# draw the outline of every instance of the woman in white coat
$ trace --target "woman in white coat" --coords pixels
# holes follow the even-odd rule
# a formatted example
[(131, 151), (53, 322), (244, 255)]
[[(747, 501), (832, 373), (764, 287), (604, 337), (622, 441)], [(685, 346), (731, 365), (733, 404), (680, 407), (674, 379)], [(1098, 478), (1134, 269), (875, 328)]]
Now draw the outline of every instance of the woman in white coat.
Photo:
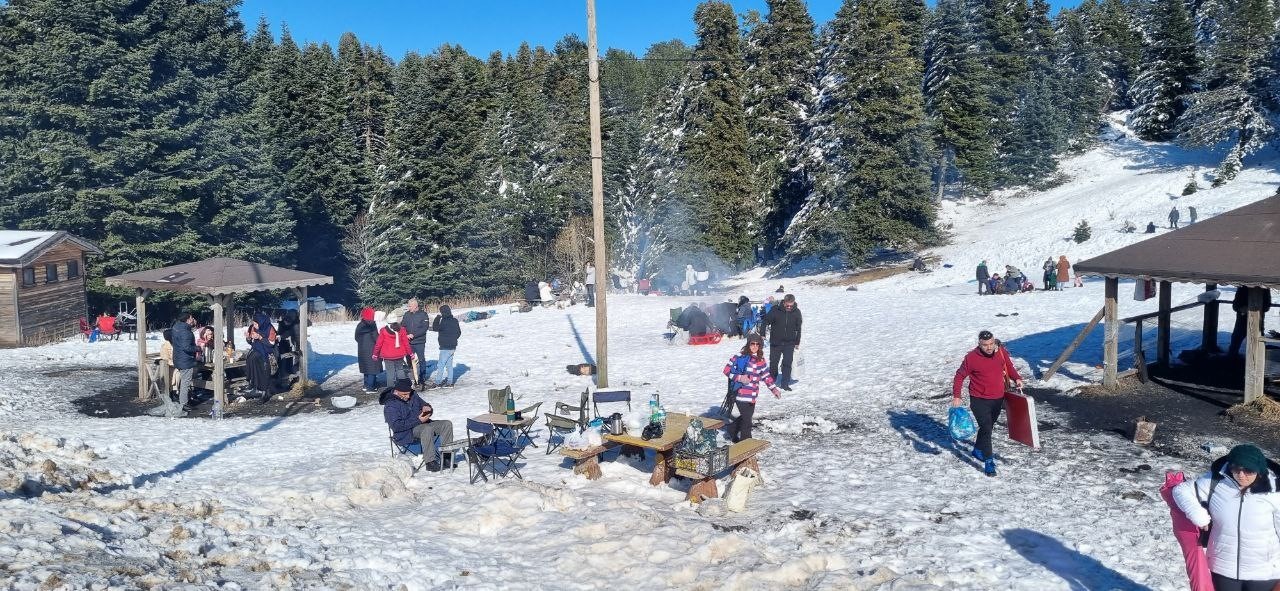
[(1277, 476), (1280, 472), (1280, 465), (1268, 460), (1260, 449), (1252, 445), (1238, 445), (1228, 455), (1214, 462), (1209, 472), (1194, 481), (1183, 482), (1174, 488), (1173, 495), (1178, 508), (1201, 530), (1208, 533), (1207, 556), (1215, 591), (1272, 591), (1280, 580), (1280, 493), (1277, 488)]

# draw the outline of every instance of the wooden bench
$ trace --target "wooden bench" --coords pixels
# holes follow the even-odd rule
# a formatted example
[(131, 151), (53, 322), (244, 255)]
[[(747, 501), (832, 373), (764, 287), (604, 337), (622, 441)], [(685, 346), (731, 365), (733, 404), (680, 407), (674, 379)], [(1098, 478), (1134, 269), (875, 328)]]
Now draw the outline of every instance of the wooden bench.
[[(750, 467), (759, 475), (760, 471), (756, 456), (770, 445), (768, 441), (756, 439), (747, 439), (730, 445), (725, 472), (735, 475), (743, 468)], [(677, 469), (676, 475), (694, 480), (694, 484), (690, 488), (686, 499), (692, 503), (697, 504), (706, 499), (719, 497), (719, 492), (717, 486), (717, 474), (702, 474), (694, 471), (683, 469)]]
[(588, 480), (596, 480), (602, 476), (599, 464), (599, 458), (601, 454), (619, 445), (614, 442), (606, 441), (601, 445), (585, 449), (573, 449), (561, 448), (560, 452), (562, 456), (575, 460), (574, 474), (583, 474)]

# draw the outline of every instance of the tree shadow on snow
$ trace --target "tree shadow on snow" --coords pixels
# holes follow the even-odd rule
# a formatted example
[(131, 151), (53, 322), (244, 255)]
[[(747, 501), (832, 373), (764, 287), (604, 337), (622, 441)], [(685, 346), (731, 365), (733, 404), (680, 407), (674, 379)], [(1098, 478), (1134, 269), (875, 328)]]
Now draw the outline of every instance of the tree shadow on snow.
[(1030, 562), (1040, 565), (1065, 580), (1072, 591), (1105, 591), (1120, 590), (1124, 591), (1149, 590), (1144, 586), (1105, 566), (1096, 559), (1066, 547), (1056, 539), (1033, 530), (1019, 528), (1003, 530), (1002, 534), (1009, 546)]
[(110, 494), (118, 490), (141, 487), (145, 484), (186, 472), (224, 449), (252, 436), (272, 429), (285, 420), (289, 415), (275, 417), (250, 431), (231, 436), (211, 445), (167, 470), (136, 476), (129, 484), (115, 484), (95, 489), (98, 494)]
[[(573, 316), (566, 313), (566, 317), (569, 321), (570, 327), (583, 358), (586, 362), (595, 366), (596, 362), (588, 348), (587, 348), (580, 332), (577, 328)], [(594, 374), (591, 378), (594, 383), (595, 379)]]
[(919, 453), (937, 455), (948, 452), (965, 463), (976, 468), (982, 468), (981, 464), (962, 448), (968, 444), (959, 445), (953, 440), (946, 425), (933, 417), (913, 411), (900, 411), (890, 410), (886, 412), (891, 426)]

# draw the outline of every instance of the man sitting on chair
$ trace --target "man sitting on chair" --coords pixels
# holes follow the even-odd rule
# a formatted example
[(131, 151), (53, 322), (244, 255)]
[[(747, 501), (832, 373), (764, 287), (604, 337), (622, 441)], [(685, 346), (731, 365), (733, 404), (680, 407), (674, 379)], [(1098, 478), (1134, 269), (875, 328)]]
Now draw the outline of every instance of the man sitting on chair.
[(384, 405), (384, 419), (393, 432), (392, 438), (400, 446), (410, 446), (415, 439), (421, 443), (423, 457), (430, 460), (423, 466), (427, 471), (436, 472), (442, 468), (437, 458), (436, 437), (443, 443), (450, 443), (453, 439), (453, 427), (449, 420), (433, 420), (433, 407), (421, 399), (413, 390), (411, 381), (407, 378), (396, 379), (395, 384), (381, 393), (379, 402)]

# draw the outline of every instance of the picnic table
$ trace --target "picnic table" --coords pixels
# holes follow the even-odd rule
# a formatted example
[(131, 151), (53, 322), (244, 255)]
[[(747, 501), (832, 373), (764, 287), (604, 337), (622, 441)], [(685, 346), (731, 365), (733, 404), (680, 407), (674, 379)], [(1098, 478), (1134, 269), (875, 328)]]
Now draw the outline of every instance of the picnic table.
[(736, 476), (741, 469), (749, 467), (759, 475), (760, 471), (756, 456), (771, 444), (767, 441), (756, 439), (745, 439), (730, 446), (726, 465), (724, 470), (713, 473), (702, 473), (694, 470), (676, 469), (676, 475), (695, 480), (688, 492), (687, 500), (695, 504), (709, 498), (717, 498), (719, 494), (716, 482), (719, 473), (727, 472)]
[[(693, 416), (680, 413), (667, 413), (662, 437), (648, 440), (642, 439), (639, 433), (620, 435), (604, 434), (604, 441), (628, 447), (654, 450), (656, 454), (654, 470), (649, 482), (653, 486), (668, 482), (672, 474), (669, 465), (672, 450), (685, 436), (686, 430)], [(707, 417), (697, 417), (702, 420), (705, 428), (718, 429), (725, 423), (721, 419)]]
[(508, 419), (505, 414), (495, 413), (485, 413), (472, 418), (474, 421), (493, 425), (498, 436), (508, 441), (514, 446), (519, 447), (519, 440), (521, 436), (525, 437), (534, 448), (538, 447), (533, 441), (530, 432), (537, 416), (525, 416), (519, 419), (512, 420)]

